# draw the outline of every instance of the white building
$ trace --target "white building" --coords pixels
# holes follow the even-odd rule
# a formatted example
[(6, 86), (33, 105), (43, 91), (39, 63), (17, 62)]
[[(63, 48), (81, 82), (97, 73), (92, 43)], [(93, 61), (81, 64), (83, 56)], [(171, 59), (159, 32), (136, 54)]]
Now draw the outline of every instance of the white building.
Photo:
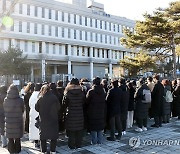
[[(92, 3), (88, 8), (86, 0), (72, 0), (72, 4), (65, 3), (53, 0), (19, 0), (11, 14), (15, 24), (10, 28), (3, 28), (0, 32), (0, 49), (6, 49), (10, 46), (18, 47), (23, 50), (23, 54), (28, 55), (28, 59), (31, 64), (31, 73), (32, 81), (34, 77), (38, 77), (55, 74), (71, 74), (76, 77), (79, 78), (85, 77), (91, 79), (95, 76), (104, 77), (106, 73), (110, 77), (114, 76), (113, 70), (117, 67), (120, 60), (126, 55), (131, 55), (132, 53), (121, 45), (119, 40), (123, 35), (123, 28), (130, 28), (132, 31), (136, 22), (125, 18), (111, 15), (104, 12), (104, 5), (92, 1)], [(12, 0), (0, 0), (0, 18), (2, 18), (3, 10), (8, 10)]]

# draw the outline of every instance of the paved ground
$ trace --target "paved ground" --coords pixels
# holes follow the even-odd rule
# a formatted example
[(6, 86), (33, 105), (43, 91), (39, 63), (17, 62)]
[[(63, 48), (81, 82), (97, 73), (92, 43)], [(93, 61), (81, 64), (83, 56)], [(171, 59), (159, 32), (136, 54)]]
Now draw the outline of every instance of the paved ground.
[[(57, 153), (64, 154), (122, 154), (127, 153), (136, 154), (141, 153), (146, 154), (151, 153), (166, 154), (179, 154), (180, 152), (180, 120), (174, 119), (172, 119), (170, 124), (164, 124), (163, 127), (157, 128), (152, 128), (148, 127), (148, 131), (146, 131), (139, 133), (134, 131), (135, 125), (133, 129), (128, 129), (126, 135), (122, 137), (121, 141), (115, 141), (111, 142), (104, 139), (104, 143), (101, 145), (90, 145), (90, 136), (86, 134), (86, 138), (85, 136), (83, 142), (83, 147), (79, 149), (75, 150), (72, 150), (68, 149), (67, 144), (67, 139), (63, 137), (65, 135), (61, 135), (59, 139), (57, 149)], [(29, 141), (25, 138), (23, 138), (22, 141), (22, 151), (20, 154), (38, 154), (41, 152), (34, 148), (34, 144)], [(7, 149), (0, 148), (0, 154), (6, 154), (8, 153)], [(152, 119), (148, 124), (149, 126), (152, 122)], [(107, 134), (103, 136), (106, 138)]]

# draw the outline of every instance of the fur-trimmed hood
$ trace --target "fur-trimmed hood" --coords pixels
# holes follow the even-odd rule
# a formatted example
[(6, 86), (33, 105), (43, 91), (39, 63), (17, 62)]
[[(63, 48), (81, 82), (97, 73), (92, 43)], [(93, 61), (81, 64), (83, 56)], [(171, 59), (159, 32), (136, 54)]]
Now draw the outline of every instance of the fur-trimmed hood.
[[(64, 94), (66, 94), (71, 91), (71, 92), (76, 93), (76, 90), (80, 90), (83, 91), (82, 87), (80, 85), (68, 84), (65, 89)], [(75, 90), (75, 91), (74, 92), (74, 90)]]

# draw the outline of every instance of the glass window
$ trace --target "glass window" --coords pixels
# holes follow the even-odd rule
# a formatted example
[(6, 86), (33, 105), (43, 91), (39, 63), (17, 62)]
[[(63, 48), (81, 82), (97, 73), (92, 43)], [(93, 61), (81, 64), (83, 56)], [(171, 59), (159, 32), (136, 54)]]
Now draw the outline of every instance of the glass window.
[(30, 15), (30, 5), (27, 5), (27, 15)]
[(109, 31), (111, 31), (111, 23), (109, 23)]
[(76, 39), (76, 30), (74, 30), (74, 39)]
[(62, 47), (60, 43), (59, 48), (59, 53), (61, 56), (62, 52)]
[(42, 8), (42, 18), (45, 18), (45, 8)]
[(39, 42), (39, 53), (42, 53), (42, 42)]
[(27, 22), (27, 33), (30, 33), (30, 22)]
[(70, 13), (68, 13), (68, 21), (70, 24), (71, 20), (70, 21), (71, 17), (70, 19)]
[(100, 41), (102, 44), (102, 34), (100, 34)]
[(107, 43), (107, 35), (105, 35), (105, 43)]
[(85, 17), (85, 26), (87, 26), (87, 17)]
[(109, 40), (110, 44), (112, 43), (111, 36), (109, 36)]
[(53, 18), (52, 17), (51, 18), (52, 14), (51, 12), (52, 12), (50, 8), (49, 11), (49, 19)]
[(102, 19), (100, 22), (100, 29), (102, 29)]
[(35, 11), (34, 14), (36, 18), (38, 15), (38, 8), (39, 7), (35, 6), (35, 10), (33, 11)]
[(58, 11), (56, 9), (55, 14), (55, 20), (58, 20)]
[(41, 34), (44, 35), (44, 27), (46, 26), (42, 25)]
[(79, 35), (80, 33), (80, 40), (82, 40), (82, 31), (80, 31)]
[(62, 28), (62, 36), (64, 39), (64, 28)]
[(55, 44), (53, 44), (53, 54), (55, 54), (56, 53)]
[(116, 45), (116, 37), (114, 37), (114, 45)]
[(34, 33), (37, 34), (37, 23), (35, 23), (34, 26)]
[(118, 24), (118, 32), (120, 32), (120, 26)]
[(114, 23), (113, 29), (114, 27), (114, 33), (116, 30), (116, 25)]
[(93, 41), (93, 33), (91, 31), (90, 36), (91, 41)]
[(82, 24), (82, 16), (79, 16), (79, 22), (81, 26)]
[(90, 27), (92, 27), (93, 23), (92, 22), (92, 18), (90, 18)]
[(58, 27), (55, 27), (55, 36), (58, 37)]
[(14, 23), (11, 27), (11, 31), (14, 31)]
[(52, 32), (51, 31), (51, 26), (49, 26), (49, 30), (48, 33), (49, 31), (49, 35), (50, 37)]
[(97, 28), (97, 19), (95, 19), (95, 28)]
[(74, 13), (74, 24), (76, 24), (76, 15)]
[(71, 31), (72, 30), (68, 29), (68, 38), (71, 38)]
[(28, 52), (28, 41), (25, 41), (24, 46), (24, 52)]
[(87, 32), (85, 30), (85, 39), (87, 42)]
[(98, 34), (96, 32), (95, 36), (96, 40), (95, 38), (96, 42), (98, 42)]
[(32, 42), (32, 53), (35, 53), (35, 42)]
[(107, 22), (105, 20), (104, 25), (106, 31), (107, 29)]
[(19, 21), (19, 32), (22, 32), (22, 21)]
[(23, 4), (19, 4), (19, 14), (22, 14), (22, 9), (23, 11), (22, 5)]
[(49, 53), (49, 43), (46, 42), (46, 53)]
[(64, 23), (64, 12), (62, 12), (62, 20)]

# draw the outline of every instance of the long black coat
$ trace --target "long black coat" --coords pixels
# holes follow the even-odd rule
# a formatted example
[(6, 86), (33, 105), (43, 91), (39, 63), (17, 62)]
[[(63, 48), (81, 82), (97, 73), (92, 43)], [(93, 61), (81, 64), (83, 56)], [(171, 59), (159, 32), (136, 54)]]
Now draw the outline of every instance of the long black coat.
[(155, 85), (152, 92), (152, 101), (151, 105), (152, 111), (152, 116), (155, 117), (159, 116), (163, 116), (163, 110), (164, 94), (164, 88), (162, 84), (161, 84), (159, 80)]
[(13, 88), (8, 91), (7, 96), (4, 100), (4, 105), (3, 103), (5, 118), (5, 133), (7, 138), (19, 138), (23, 137), (23, 120), (24, 104), (23, 100), (19, 95), (18, 90), (17, 88)]
[[(171, 103), (173, 102), (166, 102), (164, 98), (163, 107), (163, 115), (170, 115), (171, 109)], [(164, 94), (166, 94), (167, 90), (171, 91), (171, 87), (169, 86), (165, 86), (164, 89)]]
[(4, 117), (5, 119), (4, 114), (4, 110), (3, 105), (4, 99), (6, 96), (6, 92), (0, 92), (0, 131), (1, 135), (4, 135), (4, 129), (5, 122), (4, 119), (5, 121)]
[(105, 116), (106, 110), (105, 112), (106, 107), (105, 98), (106, 95), (104, 90), (102, 86), (98, 85), (100, 86), (93, 86), (92, 89), (89, 90), (86, 96), (87, 100), (87, 109), (88, 123), (88, 127), (90, 131), (99, 131), (104, 129), (105, 125)]
[(121, 118), (122, 120), (126, 120), (127, 119), (127, 115), (129, 100), (129, 91), (127, 86), (126, 85), (125, 83), (123, 86), (122, 84), (119, 88), (122, 90), (122, 94), (121, 109)]
[(63, 98), (63, 108), (65, 108), (66, 112), (65, 124), (66, 130), (71, 131), (76, 131), (83, 130), (84, 128), (84, 118), (83, 109), (83, 105), (85, 102), (85, 97), (84, 92), (83, 92), (81, 87), (80, 86), (72, 85), (68, 85), (65, 90), (65, 94)]
[(144, 84), (138, 88), (134, 96), (136, 104), (135, 102), (135, 106), (136, 118), (143, 119), (148, 117), (148, 113), (149, 105), (151, 104), (147, 103), (142, 103), (143, 95), (143, 91), (144, 89), (149, 90), (150, 90), (146, 84)]
[(58, 123), (58, 114), (60, 107), (59, 102), (56, 96), (51, 92), (47, 92), (44, 96), (39, 98), (39, 99), (35, 105), (35, 109), (38, 113), (39, 111), (40, 123), (40, 139), (44, 140), (49, 139), (57, 139), (58, 137), (58, 130), (59, 132)]
[(134, 111), (134, 99), (135, 89), (133, 87), (129, 89), (129, 98), (128, 111)]
[(177, 86), (174, 91), (173, 93), (174, 97), (174, 102), (173, 100), (174, 104), (174, 111), (176, 116), (180, 116), (180, 86)]
[(108, 118), (110, 118), (116, 115), (120, 115), (121, 113), (121, 108), (122, 94), (122, 90), (120, 89), (121, 88), (116, 87), (112, 88), (108, 91), (106, 99), (107, 101), (107, 110)]

